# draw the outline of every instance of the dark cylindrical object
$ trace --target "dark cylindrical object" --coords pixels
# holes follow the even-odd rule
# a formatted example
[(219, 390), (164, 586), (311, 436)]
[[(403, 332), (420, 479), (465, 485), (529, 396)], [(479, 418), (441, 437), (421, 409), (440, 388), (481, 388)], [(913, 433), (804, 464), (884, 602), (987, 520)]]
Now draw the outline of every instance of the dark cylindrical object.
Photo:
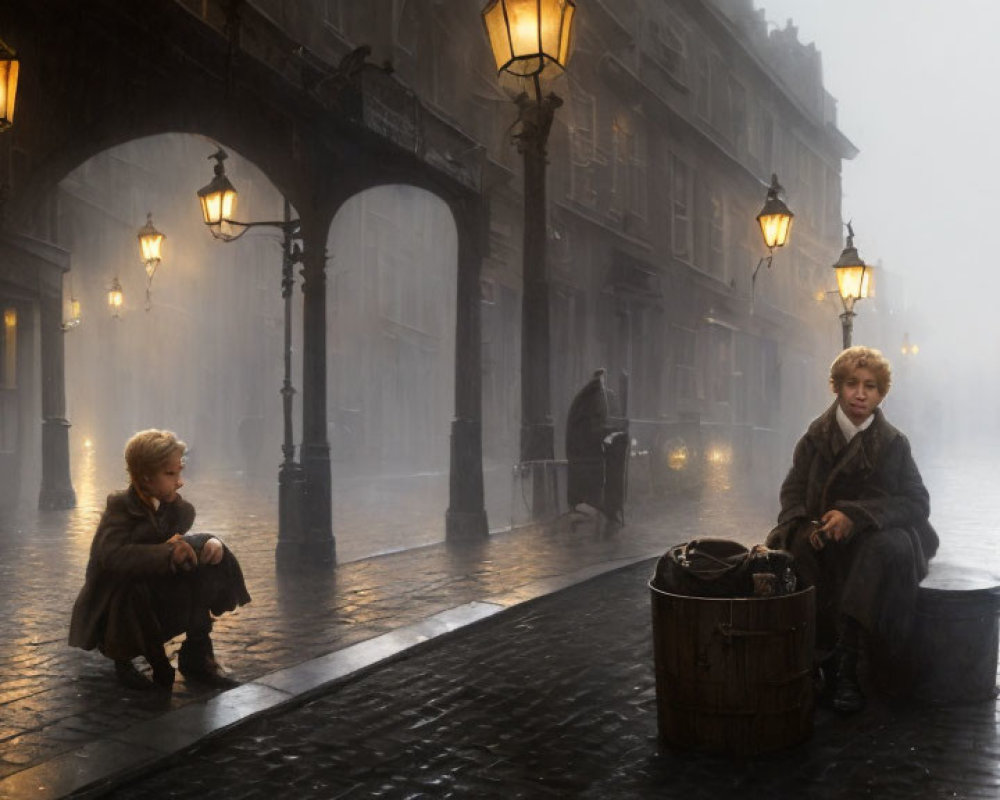
[(921, 587), (918, 592), (917, 611), (910, 655), (913, 679), (912, 695), (920, 701), (943, 705), (993, 699), (998, 695), (996, 682), (998, 659), (1000, 587), (971, 590), (952, 590)]
[(794, 745), (811, 735), (814, 706), (812, 667), (814, 651), (814, 590), (810, 588), (792, 594), (766, 598), (706, 598), (671, 594), (660, 590), (650, 583), (659, 735), (665, 742), (679, 747), (741, 755), (749, 755)]

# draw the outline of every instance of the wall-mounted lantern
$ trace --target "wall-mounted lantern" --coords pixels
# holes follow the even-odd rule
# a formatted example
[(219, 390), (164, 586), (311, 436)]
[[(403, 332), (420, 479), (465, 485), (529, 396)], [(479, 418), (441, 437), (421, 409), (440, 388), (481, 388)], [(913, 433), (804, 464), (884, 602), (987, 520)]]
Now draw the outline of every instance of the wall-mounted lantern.
[(783, 190), (778, 181), (777, 175), (772, 173), (772, 180), (767, 192), (764, 204), (756, 219), (760, 228), (768, 253), (759, 260), (753, 272), (751, 281), (752, 285), (751, 294), (752, 300), (755, 295), (755, 283), (760, 268), (764, 263), (770, 269), (773, 259), (774, 249), (783, 247), (787, 243), (794, 215), (779, 195)]
[(214, 176), (210, 183), (200, 189), (197, 193), (201, 203), (204, 222), (209, 228), (213, 236), (226, 241), (230, 241), (237, 238), (245, 232), (246, 226), (236, 233), (233, 220), (235, 216), (238, 196), (236, 190), (225, 174), (224, 161), (228, 156), (221, 147), (217, 152), (208, 157), (215, 159)]
[(120, 319), (120, 311), (123, 305), (123, 294), (122, 287), (116, 274), (113, 279), (107, 295), (109, 308), (114, 319)]
[(0, 39), (0, 132), (9, 129), (13, 123), (18, 80), (19, 62), (14, 51)]

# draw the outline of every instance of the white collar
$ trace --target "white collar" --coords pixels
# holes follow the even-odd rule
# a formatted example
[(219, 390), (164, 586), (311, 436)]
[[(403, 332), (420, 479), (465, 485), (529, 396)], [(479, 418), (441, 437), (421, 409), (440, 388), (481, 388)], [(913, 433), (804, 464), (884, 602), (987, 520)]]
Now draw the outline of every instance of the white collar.
[(874, 422), (875, 416), (874, 412), (861, 423), (859, 425), (855, 425), (846, 414), (838, 401), (836, 408), (836, 418), (841, 431), (848, 443), (852, 440), (855, 435), (867, 429)]

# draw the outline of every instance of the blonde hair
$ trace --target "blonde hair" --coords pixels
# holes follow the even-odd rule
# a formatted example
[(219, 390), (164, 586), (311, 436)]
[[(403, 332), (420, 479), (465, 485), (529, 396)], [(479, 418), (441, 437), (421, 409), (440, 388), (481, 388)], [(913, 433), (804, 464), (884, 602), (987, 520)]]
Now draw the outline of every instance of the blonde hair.
[(141, 485), (141, 479), (151, 476), (165, 465), (172, 455), (179, 452), (182, 458), (188, 446), (171, 431), (154, 429), (149, 429), (135, 433), (126, 443), (124, 454), (128, 474), (133, 484)]
[(891, 368), (888, 361), (879, 350), (864, 346), (853, 346), (842, 351), (830, 366), (830, 384), (834, 392), (839, 393), (846, 379), (858, 368), (867, 368), (873, 373), (878, 391), (883, 397), (888, 393), (891, 386)]

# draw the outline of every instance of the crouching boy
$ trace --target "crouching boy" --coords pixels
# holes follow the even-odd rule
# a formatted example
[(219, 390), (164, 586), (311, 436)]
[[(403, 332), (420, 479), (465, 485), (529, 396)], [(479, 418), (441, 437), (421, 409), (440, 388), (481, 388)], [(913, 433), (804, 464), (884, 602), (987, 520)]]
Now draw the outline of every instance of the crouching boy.
[[(88, 650), (95, 648), (114, 661), (118, 681), (130, 689), (171, 688), (175, 674), (163, 644), (182, 633), (187, 634), (178, 654), (178, 668), (187, 679), (218, 685), (232, 684), (215, 659), (211, 640), (212, 618), (250, 602), (240, 565), (228, 548), (216, 537), (204, 534), (187, 534), (194, 522), (195, 508), (177, 493), (184, 483), (181, 476), (186, 445), (171, 432), (152, 429), (137, 433), (127, 442), (124, 455), (130, 483), (127, 489), (110, 494), (91, 546), (84, 585), (73, 607), (68, 644)], [(152, 669), (152, 680), (134, 666), (133, 658), (143, 656)]]

